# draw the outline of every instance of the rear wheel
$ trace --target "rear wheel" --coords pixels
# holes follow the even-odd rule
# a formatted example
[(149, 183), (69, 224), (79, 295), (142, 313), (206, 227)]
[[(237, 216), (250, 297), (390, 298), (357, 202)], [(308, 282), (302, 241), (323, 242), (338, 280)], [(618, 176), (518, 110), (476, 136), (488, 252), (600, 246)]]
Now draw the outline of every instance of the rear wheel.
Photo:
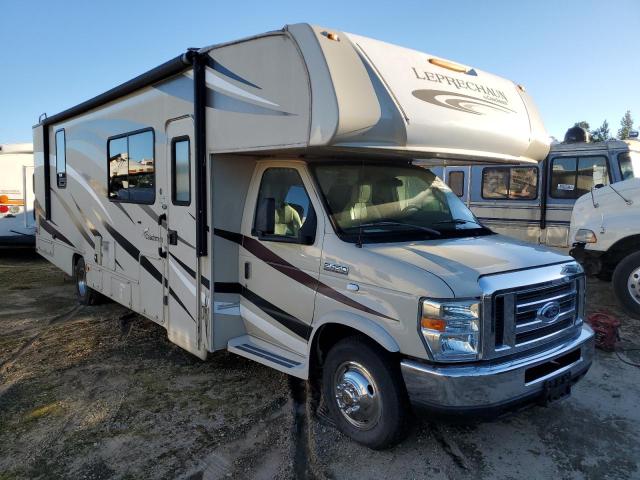
[(398, 364), (386, 351), (364, 338), (355, 336), (343, 339), (330, 349), (323, 367), (323, 395), (327, 406), (340, 431), (362, 444), (375, 449), (382, 449), (390, 446), (401, 440), (405, 434), (407, 419), (410, 414), (410, 409)]
[(624, 310), (631, 316), (635, 318), (640, 318), (640, 252), (636, 252), (624, 257), (616, 267), (613, 276), (613, 285), (615, 294)]
[(86, 269), (84, 259), (79, 256), (74, 266), (74, 278), (77, 297), (80, 304), (85, 305), (92, 305), (96, 304), (99, 298), (99, 293), (94, 290), (87, 285), (86, 276)]

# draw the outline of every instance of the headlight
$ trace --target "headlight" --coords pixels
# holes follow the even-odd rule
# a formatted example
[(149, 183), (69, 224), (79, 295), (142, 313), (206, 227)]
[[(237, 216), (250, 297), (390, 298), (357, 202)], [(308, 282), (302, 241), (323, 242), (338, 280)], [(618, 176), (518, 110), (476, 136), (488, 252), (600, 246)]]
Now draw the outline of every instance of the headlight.
[(592, 230), (586, 229), (579, 229), (576, 233), (575, 238), (575, 242), (584, 243), (597, 243), (597, 238), (595, 234)]
[(480, 329), (480, 303), (474, 300), (437, 302), (432, 300), (423, 300), (420, 319), (420, 330), (435, 361), (465, 361), (477, 359), (479, 351)]

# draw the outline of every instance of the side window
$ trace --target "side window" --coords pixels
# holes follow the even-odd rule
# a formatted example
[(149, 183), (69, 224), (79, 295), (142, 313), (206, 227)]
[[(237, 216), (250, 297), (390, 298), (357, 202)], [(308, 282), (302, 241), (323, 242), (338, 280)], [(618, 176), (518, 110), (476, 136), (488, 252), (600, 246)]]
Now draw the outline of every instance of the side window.
[(532, 200), (537, 198), (537, 193), (538, 171), (537, 167), (492, 167), (483, 169), (482, 193), (482, 197), (488, 199)]
[(550, 194), (553, 198), (575, 199), (590, 191), (593, 186), (600, 184), (606, 185), (609, 184), (609, 176), (606, 157), (602, 156), (593, 156), (589, 157), (574, 157), (554, 158), (552, 161), (551, 183)]
[(310, 200), (299, 174), (294, 168), (268, 168), (264, 173), (261, 182), (256, 209), (256, 217), (262, 204), (266, 202), (273, 202), (275, 209), (272, 213), (274, 222), (274, 233), (268, 236), (268, 240), (297, 241), (301, 230), (307, 221), (314, 217)]
[(482, 197), (488, 199), (508, 199), (509, 175), (509, 170), (506, 168), (484, 168), (482, 175)]
[(577, 157), (566, 157), (562, 158), (553, 158), (551, 168), (550, 196), (554, 198), (576, 198), (575, 193), (575, 179), (577, 167)]
[(632, 161), (631, 156), (629, 152), (623, 152), (618, 155), (618, 163), (622, 180), (626, 180), (634, 177), (634, 170)]
[(65, 130), (61, 129), (55, 132), (56, 152), (56, 179), (58, 188), (66, 188), (66, 145)]
[(147, 130), (140, 132), (128, 134), (109, 139), (107, 148), (108, 152), (109, 171), (108, 186), (108, 196), (110, 200), (146, 204), (154, 204), (155, 198), (154, 130)]
[(449, 173), (448, 180), (448, 185), (451, 189), (458, 197), (462, 197), (464, 194), (464, 177), (465, 175), (463, 171), (453, 171)]
[(531, 200), (537, 198), (537, 193), (538, 171), (537, 167), (512, 167), (510, 170), (509, 197), (511, 199), (522, 199)]
[(172, 187), (172, 202), (176, 205), (190, 205), (191, 201), (190, 158), (190, 141), (188, 137), (180, 137), (172, 139), (172, 157), (171, 161)]
[(595, 156), (593, 157), (580, 157), (578, 160), (578, 165), (576, 183), (576, 198), (590, 191), (593, 186), (600, 184), (605, 185), (609, 185), (609, 177), (607, 163), (607, 158), (603, 156)]

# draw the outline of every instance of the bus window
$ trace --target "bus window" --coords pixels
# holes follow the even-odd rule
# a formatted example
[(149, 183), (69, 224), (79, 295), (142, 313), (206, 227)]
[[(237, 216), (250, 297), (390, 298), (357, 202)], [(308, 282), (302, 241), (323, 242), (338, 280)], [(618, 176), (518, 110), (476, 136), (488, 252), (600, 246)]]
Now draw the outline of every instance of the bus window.
[(451, 189), (458, 197), (462, 197), (464, 194), (464, 171), (453, 171), (449, 173), (448, 180), (447, 184)]
[[(637, 152), (623, 152), (618, 155), (618, 163), (622, 180), (626, 180), (634, 177), (634, 171), (635, 173), (634, 164), (638, 168), (640, 168), (640, 154)], [(640, 171), (638, 173), (640, 176)]]
[(590, 191), (593, 186), (600, 184), (605, 185), (609, 184), (609, 175), (607, 167), (607, 159), (603, 156), (594, 156), (590, 157), (561, 157), (552, 159), (552, 167), (550, 187), (550, 194), (552, 198), (575, 199)]
[(531, 200), (537, 198), (537, 193), (538, 171), (537, 167), (492, 167), (483, 169), (482, 194), (483, 198), (490, 199)]

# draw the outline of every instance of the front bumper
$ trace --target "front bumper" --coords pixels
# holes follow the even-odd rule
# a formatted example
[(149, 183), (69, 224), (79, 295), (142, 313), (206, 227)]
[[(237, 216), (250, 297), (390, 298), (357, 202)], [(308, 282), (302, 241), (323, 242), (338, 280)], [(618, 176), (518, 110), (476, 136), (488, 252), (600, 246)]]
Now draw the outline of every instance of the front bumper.
[(602, 257), (604, 253), (600, 251), (587, 249), (585, 243), (574, 243), (569, 253), (573, 257), (583, 266), (586, 274), (592, 276), (600, 274), (603, 270), (603, 261)]
[(569, 373), (573, 381), (577, 381), (590, 367), (594, 353), (594, 333), (586, 323), (581, 329), (579, 336), (545, 351), (500, 363), (487, 365), (436, 365), (410, 360), (401, 361), (401, 369), (409, 396), (412, 403), (438, 410), (455, 411), (491, 410), (535, 399), (543, 394), (546, 382)]

